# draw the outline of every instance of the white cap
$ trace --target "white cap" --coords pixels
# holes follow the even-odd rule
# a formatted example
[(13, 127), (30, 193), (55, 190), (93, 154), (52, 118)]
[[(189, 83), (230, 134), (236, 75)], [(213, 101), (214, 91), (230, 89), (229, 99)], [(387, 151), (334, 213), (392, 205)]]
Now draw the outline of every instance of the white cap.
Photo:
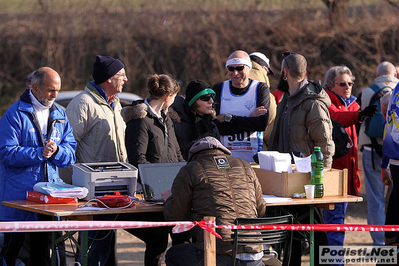
[(249, 55), (251, 59), (262, 66), (263, 66), (267, 67), (269, 73), (273, 75), (274, 74), (270, 67), (270, 60), (262, 53), (258, 52), (254, 52)]

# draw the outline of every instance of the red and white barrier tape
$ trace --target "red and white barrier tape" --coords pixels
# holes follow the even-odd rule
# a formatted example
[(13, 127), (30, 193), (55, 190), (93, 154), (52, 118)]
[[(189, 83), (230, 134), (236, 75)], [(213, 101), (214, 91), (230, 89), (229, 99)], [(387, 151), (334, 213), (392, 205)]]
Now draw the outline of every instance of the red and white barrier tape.
[(110, 230), (122, 228), (126, 229), (137, 228), (159, 227), (164, 226), (173, 226), (173, 233), (179, 233), (190, 230), (192, 228), (197, 225), (201, 228), (213, 234), (219, 238), (222, 237), (212, 229), (214, 228), (223, 229), (255, 229), (278, 230), (309, 231), (399, 231), (399, 225), (368, 225), (346, 224), (312, 224), (290, 225), (285, 224), (259, 225), (216, 225), (214, 221), (185, 222), (181, 221), (177, 222), (147, 222), (143, 221), (139, 222), (125, 221), (23, 221), (14, 221), (10, 222), (0, 222), (0, 232), (34, 232), (57, 231), (75, 231), (98, 230)]
[(138, 222), (128, 221), (13, 221), (9, 222), (0, 222), (0, 232), (34, 232), (57, 231), (67, 231), (74, 230), (72, 231), (101, 230), (110, 230), (122, 228), (144, 228), (151, 227), (174, 226), (173, 232), (178, 233), (190, 230), (192, 228), (197, 224), (194, 222), (150, 222), (142, 221)]

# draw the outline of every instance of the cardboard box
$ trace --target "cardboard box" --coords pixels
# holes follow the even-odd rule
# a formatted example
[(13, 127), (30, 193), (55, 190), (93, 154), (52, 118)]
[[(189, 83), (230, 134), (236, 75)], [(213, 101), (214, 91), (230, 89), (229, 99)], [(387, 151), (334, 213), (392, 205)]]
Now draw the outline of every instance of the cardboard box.
[[(295, 192), (304, 192), (304, 184), (310, 184), (310, 173), (305, 173), (295, 172), (291, 173), (283, 172), (281, 173), (260, 169), (259, 166), (253, 165), (253, 168), (257, 176), (262, 187), (263, 194), (270, 195), (274, 195), (282, 197), (292, 197)], [(325, 169), (323, 181), (324, 183), (324, 196), (338, 196), (347, 195), (347, 169), (342, 170), (332, 169)]]

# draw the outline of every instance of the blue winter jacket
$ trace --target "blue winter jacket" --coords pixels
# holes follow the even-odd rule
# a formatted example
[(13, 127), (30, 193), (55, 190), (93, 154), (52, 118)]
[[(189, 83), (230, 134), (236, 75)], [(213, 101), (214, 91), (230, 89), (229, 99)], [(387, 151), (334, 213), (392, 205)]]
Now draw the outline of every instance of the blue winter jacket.
[(395, 88), (389, 102), (387, 110), (386, 122), (385, 127), (383, 145), (383, 152), (384, 156), (386, 156), (390, 159), (399, 160), (399, 83)]
[[(52, 105), (48, 122), (48, 130), (47, 139), (53, 140), (58, 146), (57, 152), (51, 157), (47, 159), (42, 156), (42, 151), (46, 141), (41, 132), (38, 122), (34, 113), (34, 109), (29, 96), (29, 88), (22, 95), (20, 99), (9, 108), (0, 120), (0, 201), (18, 200), (22, 200), (26, 199), (26, 192), (33, 189), (33, 186), (38, 182), (48, 181), (53, 182), (61, 182), (58, 172), (58, 167), (67, 167), (75, 162), (75, 154), (76, 142), (64, 110), (56, 105)], [(37, 220), (37, 214), (12, 208), (0, 206), (0, 220), (6, 221)]]

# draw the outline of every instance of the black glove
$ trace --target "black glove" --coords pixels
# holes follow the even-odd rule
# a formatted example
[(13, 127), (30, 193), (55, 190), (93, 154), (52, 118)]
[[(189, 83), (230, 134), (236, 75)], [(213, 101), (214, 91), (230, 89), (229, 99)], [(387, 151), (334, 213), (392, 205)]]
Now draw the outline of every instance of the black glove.
[(378, 106), (373, 104), (368, 106), (363, 110), (359, 113), (358, 118), (359, 121), (365, 121), (363, 120), (367, 117), (372, 117), (378, 110)]

